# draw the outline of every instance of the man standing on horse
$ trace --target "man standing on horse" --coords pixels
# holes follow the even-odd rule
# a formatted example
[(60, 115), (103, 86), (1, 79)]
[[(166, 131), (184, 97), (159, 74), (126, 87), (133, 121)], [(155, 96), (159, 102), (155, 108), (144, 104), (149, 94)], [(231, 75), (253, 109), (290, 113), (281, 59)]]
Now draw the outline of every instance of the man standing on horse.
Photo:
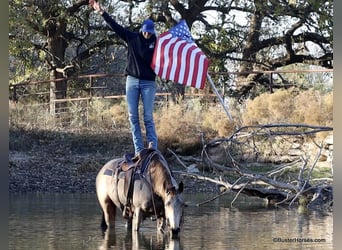
[(115, 33), (128, 44), (127, 64), (125, 72), (127, 77), (126, 80), (126, 97), (130, 123), (135, 153), (137, 155), (144, 147), (143, 138), (139, 120), (139, 101), (141, 97), (143, 108), (143, 117), (147, 141), (152, 148), (157, 149), (158, 141), (153, 116), (154, 104), (156, 89), (156, 84), (155, 79), (156, 75), (150, 66), (152, 60), (156, 38), (154, 26), (154, 22), (150, 19), (146, 19), (143, 23), (139, 32), (133, 32), (120, 25), (105, 11), (101, 7), (99, 3), (94, 0), (89, 0), (89, 4), (100, 14)]

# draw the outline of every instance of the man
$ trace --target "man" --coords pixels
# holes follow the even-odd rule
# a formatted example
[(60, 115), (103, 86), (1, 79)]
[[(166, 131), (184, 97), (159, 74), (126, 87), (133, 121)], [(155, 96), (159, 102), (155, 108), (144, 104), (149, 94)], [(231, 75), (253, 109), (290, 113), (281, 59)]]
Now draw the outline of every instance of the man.
[(143, 119), (146, 132), (146, 137), (149, 144), (153, 148), (157, 150), (158, 142), (153, 116), (154, 104), (156, 89), (155, 74), (151, 67), (150, 67), (153, 55), (156, 38), (154, 26), (154, 22), (149, 19), (145, 20), (142, 24), (139, 32), (133, 32), (120, 25), (105, 11), (101, 7), (99, 3), (94, 0), (90, 0), (89, 3), (104, 19), (114, 32), (128, 44), (127, 65), (125, 70), (126, 78), (126, 97), (130, 123), (135, 153), (137, 155), (144, 147), (143, 137), (139, 121), (139, 101), (141, 97), (143, 108)]

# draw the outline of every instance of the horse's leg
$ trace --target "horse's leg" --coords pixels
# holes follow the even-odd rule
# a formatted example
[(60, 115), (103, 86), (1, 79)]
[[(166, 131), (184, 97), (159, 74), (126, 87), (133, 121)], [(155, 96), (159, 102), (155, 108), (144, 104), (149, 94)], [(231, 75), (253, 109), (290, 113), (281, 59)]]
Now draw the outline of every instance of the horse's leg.
[(103, 212), (102, 211), (102, 215), (101, 228), (103, 232), (105, 232), (107, 228), (107, 225), (105, 217), (105, 213)]
[(126, 225), (125, 223), (126, 229), (131, 229), (132, 227), (132, 218), (128, 218), (126, 221)]
[(116, 207), (115, 205), (109, 197), (107, 197), (104, 203), (103, 211), (104, 217), (104, 221), (105, 219), (106, 225), (110, 228), (114, 228), (115, 224)]
[(166, 222), (165, 224), (166, 219), (163, 217), (159, 217), (157, 220), (157, 225), (158, 231), (164, 233), (165, 226)]
[(139, 231), (140, 225), (142, 218), (142, 213), (141, 208), (135, 208), (134, 211), (133, 217), (133, 221), (132, 230), (135, 231)]
[(132, 249), (141, 249), (139, 235), (140, 237), (140, 233), (137, 231), (133, 231), (132, 234)]
[(112, 247), (116, 245), (116, 237), (115, 230), (111, 229), (110, 229), (106, 231), (104, 235), (103, 242), (101, 245), (98, 249), (112, 249)]

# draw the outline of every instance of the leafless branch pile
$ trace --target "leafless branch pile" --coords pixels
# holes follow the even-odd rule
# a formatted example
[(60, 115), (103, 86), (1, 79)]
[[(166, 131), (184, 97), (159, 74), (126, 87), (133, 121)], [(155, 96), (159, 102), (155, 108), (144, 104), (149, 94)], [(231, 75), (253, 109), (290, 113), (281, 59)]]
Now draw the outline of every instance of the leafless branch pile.
[[(197, 157), (191, 156), (180, 156), (169, 150), (183, 166), (184, 170), (181, 174), (205, 181), (209, 181), (217, 184), (222, 192), (232, 191), (236, 193), (233, 203), (240, 194), (259, 197), (265, 199), (269, 205), (282, 206), (290, 206), (299, 205), (312, 209), (325, 209), (332, 210), (333, 201), (332, 184), (333, 179), (332, 156), (332, 142), (326, 142), (327, 135), (331, 136), (332, 128), (297, 124), (272, 124), (270, 125), (248, 126), (240, 128), (228, 138), (216, 139), (205, 143), (203, 138), (203, 147), (201, 156)], [(319, 139), (318, 133), (324, 134), (324, 140)], [(214, 177), (208, 177), (208, 171), (203, 170), (209, 170)]]

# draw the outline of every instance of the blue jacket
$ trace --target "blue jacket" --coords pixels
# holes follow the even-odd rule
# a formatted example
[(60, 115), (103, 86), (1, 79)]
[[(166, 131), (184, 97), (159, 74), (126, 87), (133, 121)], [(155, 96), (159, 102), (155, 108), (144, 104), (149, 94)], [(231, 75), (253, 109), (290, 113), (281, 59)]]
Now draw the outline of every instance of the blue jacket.
[(149, 39), (145, 39), (140, 32), (133, 32), (123, 27), (113, 20), (108, 13), (104, 12), (102, 16), (107, 23), (116, 34), (126, 42), (128, 46), (128, 50), (127, 59), (128, 60), (127, 65), (125, 71), (126, 74), (143, 80), (150, 80), (154, 81), (156, 76), (150, 65), (151, 65), (154, 49), (156, 41), (156, 36), (153, 34)]

